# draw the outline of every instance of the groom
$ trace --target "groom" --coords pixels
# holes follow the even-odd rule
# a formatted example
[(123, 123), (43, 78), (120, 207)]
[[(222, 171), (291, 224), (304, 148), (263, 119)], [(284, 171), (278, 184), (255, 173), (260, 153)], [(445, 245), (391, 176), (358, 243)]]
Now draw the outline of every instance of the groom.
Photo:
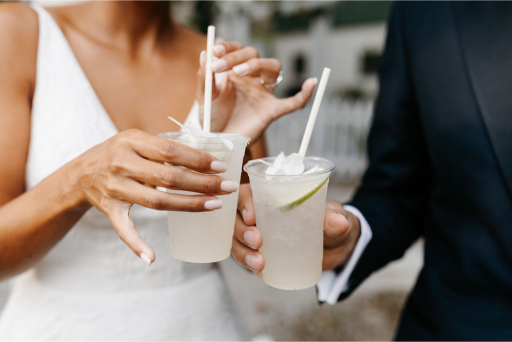
[[(424, 266), (403, 311), (396, 338), (402, 340), (512, 340), (512, 3), (434, 2), (399, 2), (394, 5), (389, 23), (389, 32), (380, 75), (380, 93), (376, 106), (375, 117), (369, 138), (370, 165), (362, 184), (349, 207), (330, 202), (326, 211), (325, 232), (324, 269), (335, 269), (334, 273), (325, 272), (319, 287), (319, 297), (331, 303), (345, 298), (371, 273), (403, 255), (405, 250), (422, 235), (425, 240)], [(249, 187), (241, 188), (239, 207), (247, 224), (237, 224), (235, 236), (242, 243), (234, 244), (233, 253), (239, 261), (257, 272), (264, 262), (255, 263), (262, 257), (256, 250), (261, 241), (253, 245), (252, 255), (242, 248), (245, 231), (255, 229), (250, 226), (253, 214)], [(256, 229), (251, 239), (258, 240), (260, 236)], [(248, 254), (241, 260), (241, 252)]]

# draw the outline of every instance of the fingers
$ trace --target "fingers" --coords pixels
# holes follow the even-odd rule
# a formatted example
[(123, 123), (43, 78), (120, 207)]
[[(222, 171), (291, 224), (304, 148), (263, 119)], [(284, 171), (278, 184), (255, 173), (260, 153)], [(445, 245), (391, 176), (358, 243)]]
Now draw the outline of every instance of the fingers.
[[(225, 172), (227, 169), (227, 164), (219, 160), (210, 154), (171, 140), (141, 132), (135, 136), (131, 135), (123, 139), (128, 139), (129, 143), (133, 150), (143, 157), (157, 161), (161, 161), (180, 165), (202, 173), (214, 173)], [(112, 169), (122, 168), (123, 160), (116, 160), (116, 164), (112, 165)]]
[(259, 57), (258, 51), (253, 47), (245, 47), (238, 50), (231, 52), (227, 53), (220, 58), (211, 63), (212, 69), (215, 73), (222, 72), (230, 70), (235, 66), (239, 64), (243, 63), (251, 59)]
[[(254, 226), (255, 222), (251, 188), (249, 184), (243, 184), (240, 188), (240, 193), (238, 207), (239, 212), (237, 214), (235, 224), (235, 229), (232, 247), (232, 252), (233, 256), (238, 263), (254, 272), (258, 276), (261, 278), (261, 272), (264, 267), (264, 258), (258, 250), (262, 245), (263, 241), (260, 231)], [(242, 211), (244, 214), (245, 218), (242, 218)], [(247, 222), (250, 222), (248, 226)]]
[(360, 236), (360, 227), (359, 220), (353, 215), (345, 210), (341, 204), (330, 201), (326, 203), (326, 208), (324, 222), (324, 243), (323, 270), (329, 270), (341, 265), (345, 265), (350, 258)]
[(276, 81), (281, 70), (281, 64), (278, 59), (272, 58), (253, 58), (241, 64), (239, 64), (233, 67), (233, 71), (239, 76), (260, 76), (264, 82), (268, 83), (272, 83)]
[(341, 212), (333, 210), (326, 210), (325, 214), (324, 223), (324, 233), (331, 237), (337, 237), (343, 235), (349, 228), (349, 223), (346, 217)]
[(132, 203), (138, 204), (145, 207), (156, 210), (199, 212), (215, 210), (221, 208), (223, 204), (221, 200), (214, 196), (208, 195), (191, 195), (173, 194), (154, 189), (132, 180), (128, 180), (114, 184), (110, 181), (109, 197)]
[(129, 248), (147, 264), (150, 265), (154, 262), (156, 256), (154, 251), (140, 236), (136, 230), (132, 220), (129, 215), (129, 211), (132, 205), (120, 202), (114, 203), (113, 201), (109, 207), (104, 209), (104, 213), (111, 222), (113, 227), (120, 238)]
[(235, 223), (235, 230), (232, 247), (232, 252), (233, 256), (238, 263), (251, 270), (261, 278), (261, 272), (264, 267), (264, 260), (262, 255), (257, 251), (263, 244), (261, 233), (255, 226), (255, 216), (253, 203), (251, 186), (247, 183), (240, 186), (238, 206), (238, 211)]
[(260, 59), (258, 52), (254, 47), (244, 47), (240, 44), (236, 42), (228, 42), (217, 43), (213, 48), (214, 55), (219, 58), (212, 66), (213, 72), (220, 72), (230, 70), (232, 69), (238, 76), (259, 76), (267, 83), (272, 83), (276, 81), (281, 68), (281, 63), (276, 59), (271, 58), (267, 59)]
[(234, 258), (238, 263), (244, 267), (249, 269), (259, 275), (264, 268), (265, 264), (264, 259), (260, 252), (254, 250), (240, 243), (237, 239), (233, 238), (232, 249), (232, 254)]
[(213, 54), (217, 57), (221, 57), (228, 53), (238, 50), (243, 48), (243, 47), (240, 43), (232, 41), (223, 41), (225, 42), (220, 42), (214, 45), (213, 48)]
[(277, 111), (276, 113), (277, 115), (276, 119), (281, 116), (292, 112), (305, 106), (311, 97), (314, 89), (318, 81), (317, 78), (309, 78), (303, 83), (301, 91), (295, 95), (291, 97), (284, 99), (278, 100)]
[[(200, 55), (200, 66), (197, 73), (197, 80), (198, 86), (197, 90), (196, 99), (200, 102), (204, 101), (205, 84), (206, 64), (206, 51), (203, 50)], [(219, 90), (217, 86), (215, 78), (215, 74), (213, 74), (212, 81), (212, 99), (218, 98)]]
[(262, 238), (261, 234), (257, 228), (253, 226), (248, 226), (244, 223), (242, 218), (239, 212), (236, 217), (235, 226), (235, 231), (234, 236), (239, 242), (252, 249), (257, 250), (262, 246)]
[[(253, 58), (244, 63), (237, 65), (233, 67), (233, 71), (239, 76), (244, 76), (249, 75), (253, 76), (268, 75), (275, 75), (276, 80), (281, 68), (281, 64), (278, 59), (272, 58)], [(275, 78), (274, 80), (271, 82), (275, 82)]]
[(333, 248), (338, 247), (343, 244), (348, 237), (350, 235), (346, 233), (349, 231), (350, 226), (349, 222), (347, 218), (348, 213), (344, 210), (342, 205), (336, 202), (330, 201), (326, 203), (326, 209), (324, 219), (324, 247), (329, 248)]
[(242, 216), (244, 223), (249, 226), (253, 226), (256, 224), (256, 220), (253, 201), (252, 193), (252, 189), (250, 184), (241, 184), (240, 187), (238, 203), (238, 211)]
[(188, 171), (180, 168), (151, 161), (146, 161), (142, 162), (136, 162), (130, 163), (129, 171), (127, 169), (128, 176), (147, 184), (163, 187), (167, 189), (182, 190), (205, 194), (212, 194), (225, 195), (237, 191), (239, 187), (238, 183), (227, 178), (214, 175), (206, 175)]
[(337, 267), (345, 264), (347, 258), (346, 251), (345, 253), (342, 246), (337, 248), (329, 249), (324, 249), (323, 255), (322, 266), (323, 271), (335, 269)]

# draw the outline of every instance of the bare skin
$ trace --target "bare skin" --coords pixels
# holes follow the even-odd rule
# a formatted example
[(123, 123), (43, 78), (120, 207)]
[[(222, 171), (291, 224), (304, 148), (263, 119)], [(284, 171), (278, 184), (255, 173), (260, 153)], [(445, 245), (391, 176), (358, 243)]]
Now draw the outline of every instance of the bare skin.
[[(324, 219), (324, 240), (323, 261), (322, 266), (323, 270), (331, 270), (339, 266), (344, 266), (348, 261), (356, 245), (360, 235), (361, 229), (359, 219), (354, 215), (344, 210), (342, 205), (336, 202), (327, 201)], [(257, 227), (257, 225), (252, 196), (252, 190), (250, 184), (244, 184), (240, 186), (238, 206), (238, 211), (235, 226), (235, 231), (232, 248), (232, 255), (238, 263), (252, 271), (260, 277), (265, 265), (265, 261), (263, 256), (259, 251), (264, 242), (261, 234)]]
[[(172, 116), (180, 121), (184, 121), (202, 85), (196, 81), (199, 64), (199, 56), (206, 43), (203, 37), (173, 23), (168, 18), (168, 2), (90, 2), (85, 4), (49, 9), (68, 40), (75, 55), (101, 101), (120, 133), (93, 148), (59, 169), (28, 192), (25, 188), (25, 170), (30, 140), (30, 117), (36, 80), (36, 62), (38, 38), (38, 16), (28, 5), (18, 3), (0, 4), (0, 59), (0, 182), (0, 279), (11, 277), (31, 267), (53, 247), (73, 226), (87, 210), (94, 206), (108, 217), (119, 236), (133, 252), (149, 264), (156, 260), (154, 250), (140, 238), (129, 216), (129, 210), (134, 203), (159, 210), (202, 211), (219, 209), (223, 195), (237, 190), (231, 180), (214, 175), (225, 170), (226, 165), (210, 155), (155, 136), (164, 127), (175, 130), (165, 117)], [(237, 103), (227, 102), (213, 105), (215, 110), (222, 112), (228, 108), (233, 112), (258, 112), (267, 124), (276, 117), (276, 108), (270, 110), (264, 102)], [(310, 82), (298, 96), (278, 104), (283, 107), (277, 116), (304, 106), (313, 91), (314, 82)], [(230, 116), (218, 124), (222, 127), (230, 126), (238, 133), (257, 138), (263, 130), (248, 130), (239, 125), (230, 125)], [(154, 186), (194, 191), (205, 195), (177, 196), (155, 190)], [(202, 175), (163, 165), (162, 162), (175, 163), (203, 173)], [(271, 80), (278, 76), (255, 61), (251, 62)], [(254, 87), (245, 88), (256, 96), (265, 89)], [(230, 53), (239, 54), (240, 47)]]
[(48, 10), (56, 20), (66, 36), (79, 62), (105, 108), (120, 131), (131, 128), (136, 128), (151, 134), (161, 133), (163, 127), (173, 127), (167, 118), (170, 107), (176, 120), (183, 122), (193, 104), (197, 85), (195, 76), (198, 68), (198, 58), (206, 43), (206, 38), (172, 22), (161, 13), (169, 13), (168, 2), (157, 2), (154, 8), (139, 3), (127, 2), (91, 2), (73, 6), (50, 8)]

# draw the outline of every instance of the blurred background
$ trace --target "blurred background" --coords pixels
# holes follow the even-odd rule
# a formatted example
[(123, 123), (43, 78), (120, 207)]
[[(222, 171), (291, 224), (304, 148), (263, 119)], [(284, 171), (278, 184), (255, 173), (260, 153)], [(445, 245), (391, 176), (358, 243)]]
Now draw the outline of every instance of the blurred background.
[[(367, 165), (366, 140), (373, 113), (373, 104), (378, 91), (377, 73), (386, 35), (386, 21), (391, 5), (390, 1), (173, 1), (172, 14), (177, 21), (204, 33), (209, 24), (216, 25), (218, 38), (232, 40), (257, 47), (261, 56), (278, 58), (282, 62), (284, 79), (276, 91), (277, 95), (286, 96), (296, 93), (305, 79), (312, 76), (320, 77), (323, 67), (330, 67), (332, 72), (308, 152), (308, 154), (327, 158), (335, 163), (336, 168), (329, 185), (329, 199), (344, 202), (349, 201), (358, 185)], [(411, 248), (403, 259), (391, 264), (368, 279), (350, 298), (335, 306), (317, 305), (315, 289), (296, 291), (282, 291), (270, 288), (257, 278), (240, 267), (232, 259), (222, 262), (221, 267), (243, 315), (255, 339), (268, 340), (392, 340), (401, 308), (421, 268), (423, 250), (421, 240)], [(283, 151), (288, 154), (298, 149), (310, 110), (309, 106), (272, 124), (265, 135), (270, 156)], [(0, 283), (0, 309), (4, 303), (9, 290), (9, 282)], [(62, 5), (65, 1), (37, 1), (46, 6)]]

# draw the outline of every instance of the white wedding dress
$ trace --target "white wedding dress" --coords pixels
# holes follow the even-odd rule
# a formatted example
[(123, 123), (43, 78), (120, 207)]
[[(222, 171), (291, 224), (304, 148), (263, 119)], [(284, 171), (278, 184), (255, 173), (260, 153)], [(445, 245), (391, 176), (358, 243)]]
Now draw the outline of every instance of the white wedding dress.
[[(216, 265), (183, 263), (170, 256), (167, 228), (167, 214), (134, 205), (131, 216), (140, 234), (154, 249), (157, 255), (156, 262), (150, 267), (143, 263), (118, 237), (105, 216), (94, 208), (90, 209), (54, 249), (50, 251), (37, 265), (17, 278), (0, 320), (0, 339), (9, 340), (244, 340), (248, 336), (222, 277)], [(29, 190), (59, 168), (95, 145), (118, 133), (116, 128), (92, 88), (61, 30), (48, 12), (38, 5), (33, 5), (39, 16), (40, 29), (37, 62), (37, 82), (32, 111), (30, 146), (26, 170), (26, 185)], [(188, 119), (198, 120), (196, 111)]]

